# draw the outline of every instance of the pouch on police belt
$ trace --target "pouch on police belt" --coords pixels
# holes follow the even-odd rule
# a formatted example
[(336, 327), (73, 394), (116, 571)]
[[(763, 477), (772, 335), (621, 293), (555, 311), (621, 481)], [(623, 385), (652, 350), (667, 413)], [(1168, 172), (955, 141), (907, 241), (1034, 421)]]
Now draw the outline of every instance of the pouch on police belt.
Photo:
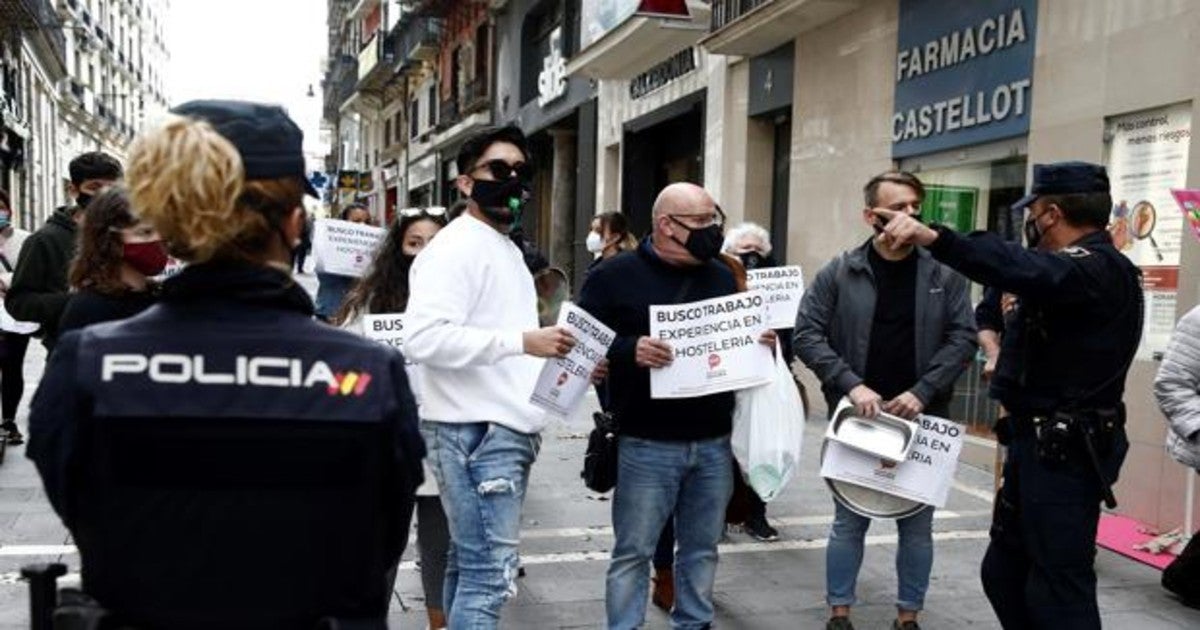
[[(1116, 431), (1125, 425), (1125, 416), (1123, 406), (1108, 409), (1076, 411), (1061, 411), (1045, 416), (1026, 418), (1000, 417), (992, 427), (1000, 445), (1008, 446), (1022, 432), (1032, 432), (1036, 438), (1039, 456), (1047, 461), (1060, 461), (1072, 451), (1071, 444), (1081, 445), (1077, 440), (1082, 437), (1082, 431), (1088, 432), (1100, 457), (1105, 457), (1111, 452)], [(1023, 426), (1017, 423), (1030, 423)]]

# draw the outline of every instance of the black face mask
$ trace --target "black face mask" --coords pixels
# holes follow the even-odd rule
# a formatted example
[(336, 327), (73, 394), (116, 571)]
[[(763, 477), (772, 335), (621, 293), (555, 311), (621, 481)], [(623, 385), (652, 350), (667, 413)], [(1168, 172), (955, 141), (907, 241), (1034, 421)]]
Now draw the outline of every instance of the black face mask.
[(530, 196), (528, 188), (517, 178), (511, 178), (504, 180), (497, 181), (489, 180), (475, 180), (470, 197), (479, 207), (485, 216), (498, 223), (508, 225), (519, 223), (522, 211)]
[(78, 207), (81, 209), (85, 209), (94, 197), (91, 193), (84, 193), (80, 192), (75, 199)]
[(745, 269), (752, 270), (762, 267), (765, 259), (761, 254), (755, 251), (751, 251), (739, 255)]
[(1041, 215), (1034, 216), (1032, 215), (1023, 223), (1023, 230), (1026, 241), (1027, 248), (1032, 249), (1036, 249), (1039, 243), (1044, 235), (1044, 231), (1037, 225), (1037, 220)]
[(405, 269), (410, 268), (415, 260), (415, 255), (406, 254), (402, 253), (400, 256), (401, 264)]
[(724, 239), (722, 226), (717, 224), (702, 228), (692, 228), (674, 218), (670, 217), (676, 223), (688, 230), (689, 236), (685, 242), (674, 239), (684, 247), (693, 257), (702, 262), (708, 261), (719, 255)]

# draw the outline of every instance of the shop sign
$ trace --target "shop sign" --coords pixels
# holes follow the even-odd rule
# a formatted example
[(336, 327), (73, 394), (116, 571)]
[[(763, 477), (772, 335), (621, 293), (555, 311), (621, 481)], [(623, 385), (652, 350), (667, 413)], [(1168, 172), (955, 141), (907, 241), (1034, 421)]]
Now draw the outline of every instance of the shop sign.
[(359, 182), (359, 177), (357, 171), (344, 170), (339, 172), (338, 179), (338, 190), (357, 190)]
[(437, 162), (435, 155), (430, 155), (422, 159), (409, 165), (409, 190), (413, 190), (431, 182), (436, 178)]
[(961, 233), (966, 233), (974, 230), (979, 189), (972, 187), (935, 185), (925, 184), (926, 193), (921, 206), (922, 219), (928, 224), (938, 224), (947, 226)]
[(399, 166), (394, 162), (382, 167), (383, 179), (386, 185), (390, 185), (395, 183), (399, 176)]
[(655, 91), (695, 70), (697, 66), (694, 48), (688, 48), (676, 54), (648, 70), (630, 81), (629, 92), (631, 100), (637, 100)]
[(893, 144), (893, 157), (900, 158), (1027, 134), (1029, 127), (1033, 63), (1036, 37), (1037, 0), (974, 0), (970, 2), (946, 2), (942, 0), (901, 0), (895, 71), (895, 108), (890, 125)]
[(369, 192), (374, 190), (375, 186), (373, 175), (370, 171), (363, 171), (359, 173), (358, 191), (363, 192)]
[(543, 59), (543, 67), (538, 76), (538, 107), (543, 107), (565, 95), (567, 90), (567, 82), (566, 61), (562, 49), (562, 29), (560, 25), (549, 34), (549, 52)]

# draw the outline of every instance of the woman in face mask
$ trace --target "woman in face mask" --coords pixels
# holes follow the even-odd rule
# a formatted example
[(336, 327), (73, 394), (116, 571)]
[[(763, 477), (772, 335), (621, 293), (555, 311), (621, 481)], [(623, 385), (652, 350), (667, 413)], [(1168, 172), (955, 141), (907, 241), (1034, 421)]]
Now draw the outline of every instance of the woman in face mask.
[(586, 240), (587, 250), (594, 255), (595, 259), (591, 267), (624, 251), (631, 251), (637, 247), (637, 239), (631, 234), (626, 216), (620, 212), (610, 211), (596, 215), (592, 220), (590, 230)]
[(69, 281), (73, 290), (60, 323), (60, 332), (64, 332), (102, 322), (128, 318), (146, 309), (157, 300), (159, 286), (152, 278), (162, 273), (168, 263), (168, 254), (157, 230), (132, 212), (127, 192), (121, 188), (112, 188), (96, 196), (89, 206), (79, 232), (77, 254), (70, 268)]
[[(399, 212), (400, 219), (390, 228), (367, 273), (350, 289), (342, 306), (333, 319), (333, 323), (358, 334), (364, 334), (363, 316), (369, 314), (401, 313), (406, 310), (409, 297), (409, 271), (417, 255), (447, 222), (445, 208), (409, 208)], [(431, 471), (426, 466), (424, 482), (416, 491), (417, 544), (420, 557), (420, 572), (427, 605), (429, 628), (436, 630), (447, 628), (446, 618), (441, 606), (449, 540), (448, 522), (440, 501), (438, 488)], [(420, 367), (409, 363), (406, 367), (411, 388), (420, 406)], [(394, 581), (396, 567), (392, 567), (391, 575)]]

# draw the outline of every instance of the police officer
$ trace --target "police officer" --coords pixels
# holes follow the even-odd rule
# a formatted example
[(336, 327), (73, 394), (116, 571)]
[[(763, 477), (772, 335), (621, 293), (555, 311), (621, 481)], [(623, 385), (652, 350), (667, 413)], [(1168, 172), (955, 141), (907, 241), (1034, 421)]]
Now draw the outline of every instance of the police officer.
[(313, 628), (322, 617), (373, 621), (382, 628), (389, 594), (384, 575), (402, 552), (424, 448), (417, 431), (415, 407), (399, 353), (346, 332), (313, 322), (313, 302), (290, 275), (292, 252), (300, 243), (304, 222), (303, 196), (314, 192), (305, 177), (301, 131), (279, 107), (232, 101), (195, 101), (177, 107), (164, 125), (140, 138), (131, 150), (127, 182), (135, 210), (159, 230), (172, 253), (188, 265), (165, 283), (160, 304), (129, 320), (89, 327), (63, 336), (31, 406), (29, 454), (40, 472), (50, 501), (78, 543), (84, 589), (119, 620), (137, 628)]
[(983, 587), (1004, 628), (1099, 628), (1094, 560), (1100, 500), (1116, 505), (1110, 493), (1128, 448), (1122, 399), (1125, 377), (1141, 334), (1142, 296), (1139, 270), (1115, 248), (1105, 228), (1112, 204), (1104, 167), (1076, 161), (1035, 166), (1031, 192), (1013, 207), (1029, 210), (1024, 225), (1028, 250), (987, 231), (961, 235), (943, 227), (928, 227), (898, 212), (875, 210), (888, 221), (886, 230), (895, 240), (925, 246), (937, 258), (973, 280), (1018, 296), (1011, 326), (1007, 327), (990, 392), (1011, 414), (997, 425), (998, 439), (1010, 449), (994, 511), (990, 545), (982, 565)]

